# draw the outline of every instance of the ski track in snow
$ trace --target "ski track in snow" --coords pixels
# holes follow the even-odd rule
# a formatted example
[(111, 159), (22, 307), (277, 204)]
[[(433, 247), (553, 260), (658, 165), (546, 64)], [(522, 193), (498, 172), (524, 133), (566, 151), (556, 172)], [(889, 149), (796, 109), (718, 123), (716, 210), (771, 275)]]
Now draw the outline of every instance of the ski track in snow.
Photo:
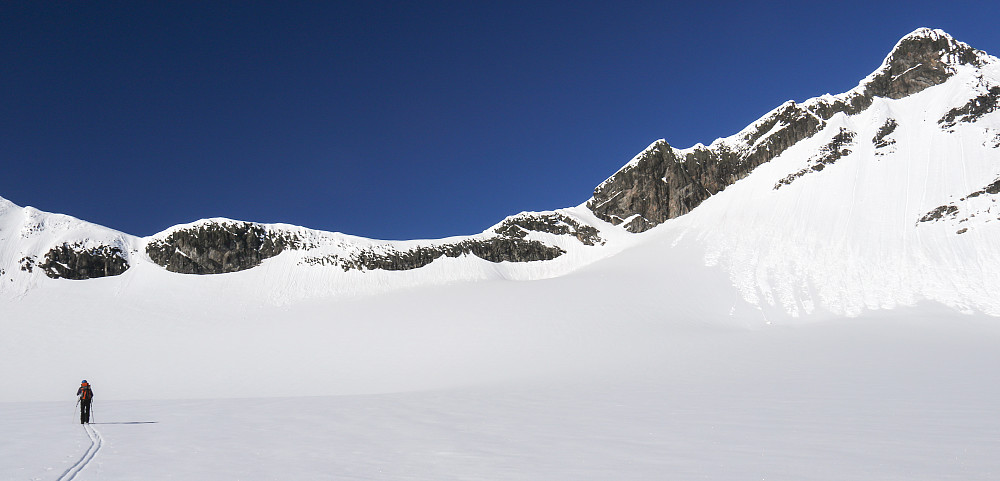
[(89, 424), (83, 424), (85, 431), (91, 441), (91, 445), (78, 462), (69, 468), (59, 477), (57, 481), (70, 481), (75, 479), (78, 474), (92, 462), (100, 450), (103, 444), (103, 439), (98, 431)]

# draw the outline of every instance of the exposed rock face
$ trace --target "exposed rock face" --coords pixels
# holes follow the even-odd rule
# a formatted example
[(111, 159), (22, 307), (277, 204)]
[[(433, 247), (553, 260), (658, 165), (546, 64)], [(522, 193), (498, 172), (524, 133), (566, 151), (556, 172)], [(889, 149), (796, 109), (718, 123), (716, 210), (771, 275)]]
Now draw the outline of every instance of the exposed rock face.
[(502, 222), (494, 231), (498, 234), (509, 237), (524, 238), (531, 231), (548, 233), (558, 235), (570, 235), (576, 238), (585, 245), (592, 246), (605, 243), (599, 235), (599, 231), (593, 226), (582, 224), (565, 215), (554, 213), (552, 214), (530, 214), (511, 217)]
[(336, 265), (345, 270), (390, 270), (395, 271), (416, 269), (425, 266), (442, 257), (456, 258), (465, 255), (473, 255), (489, 262), (527, 262), (553, 260), (566, 252), (562, 248), (526, 238), (532, 232), (571, 236), (588, 247), (605, 243), (595, 227), (581, 223), (570, 217), (559, 213), (526, 213), (507, 218), (493, 230), (496, 236), (483, 239), (467, 239), (462, 242), (422, 246), (403, 251), (387, 245), (371, 247), (349, 255), (332, 255), (307, 257), (302, 262), (312, 265)]
[(88, 248), (79, 243), (73, 244), (64, 243), (49, 250), (45, 255), (45, 261), (37, 265), (49, 278), (62, 279), (81, 280), (120, 275), (130, 268), (129, 264), (120, 247), (103, 245)]
[(348, 257), (334, 255), (306, 258), (303, 262), (313, 265), (337, 265), (345, 271), (354, 270), (385, 270), (396, 271), (416, 269), (427, 265), (435, 260), (444, 256), (453, 258), (470, 254), (491, 262), (525, 262), (543, 260), (552, 260), (566, 252), (562, 249), (539, 242), (507, 237), (497, 237), (483, 240), (468, 240), (457, 243), (415, 248), (405, 251), (400, 251), (394, 248), (381, 246), (364, 250)]
[(972, 99), (961, 107), (952, 109), (943, 117), (937, 122), (946, 130), (951, 129), (958, 123), (969, 123), (974, 122), (983, 116), (1000, 108), (1000, 86), (995, 86), (990, 88), (987, 92)]
[(959, 211), (958, 207), (954, 205), (946, 205), (937, 207), (920, 218), (917, 222), (933, 222), (948, 217), (956, 217)]
[(881, 69), (867, 86), (865, 94), (896, 99), (902, 98), (943, 83), (955, 73), (954, 66), (967, 65), (981, 66), (981, 59), (984, 53), (952, 38), (943, 32), (926, 29), (920, 29), (902, 39), (887, 59), (888, 68)]
[(154, 262), (172, 272), (191, 274), (216, 274), (240, 271), (257, 266), (264, 260), (277, 255), (287, 248), (297, 245), (295, 238), (272, 233), (262, 225), (246, 222), (210, 222), (174, 231), (163, 239), (149, 242), (145, 251)]
[(747, 175), (756, 167), (772, 159), (797, 142), (812, 135), (821, 128), (825, 119), (810, 110), (789, 102), (758, 123), (741, 139), (746, 147), (736, 151), (724, 144), (697, 148), (683, 155), (662, 140), (656, 142), (624, 168), (598, 187), (587, 205), (599, 218), (616, 225), (626, 221), (625, 228), (631, 232), (642, 232), (667, 220), (688, 213), (706, 199)]
[(32, 256), (24, 256), (19, 261), (20, 270), (26, 272), (31, 273), (37, 263), (37, 259)]
[(824, 170), (826, 166), (831, 165), (841, 158), (851, 153), (851, 149), (845, 148), (852, 145), (856, 133), (843, 128), (841, 128), (838, 134), (828, 143), (821, 148), (819, 154), (810, 160), (811, 166), (789, 175), (777, 183), (774, 187), (775, 191), (784, 185), (788, 185), (794, 180), (811, 172), (818, 172)]
[(989, 185), (980, 190), (971, 193), (966, 197), (959, 200), (964, 201), (969, 198), (973, 198), (977, 197), (981, 195), (988, 194), (993, 195), (1000, 194), (1000, 178)]
[[(995, 217), (997, 213), (991, 212), (990, 208), (983, 209), (981, 206), (977, 210), (974, 205), (971, 210), (967, 208), (960, 209), (955, 201), (935, 208), (920, 218), (917, 222), (918, 225), (923, 222), (934, 222), (953, 219), (960, 223), (968, 222), (973, 217), (980, 215), (987, 217)], [(975, 191), (957, 201), (964, 203), (970, 199), (985, 195), (990, 196), (995, 196), (1000, 194), (1000, 178), (990, 184), (979, 190)], [(959, 234), (967, 232), (969, 228), (962, 228), (957, 233)], [(964, 217), (959, 218), (960, 214)]]
[[(888, 138), (896, 129), (899, 126), (895, 119), (890, 118), (881, 126), (872, 140), (873, 146), (877, 149), (883, 149), (896, 143), (895, 139)], [(881, 154), (877, 151), (877, 155)]]
[(985, 54), (938, 31), (920, 29), (903, 38), (881, 66), (864, 84), (844, 95), (818, 98), (802, 104), (789, 102), (772, 112), (730, 141), (692, 149), (683, 154), (661, 140), (652, 145), (622, 169), (595, 189), (593, 198), (586, 205), (600, 218), (615, 225), (626, 223), (623, 227), (632, 232), (642, 232), (669, 219), (685, 214), (709, 197), (747, 175), (756, 167), (775, 158), (789, 147), (821, 130), (829, 119), (839, 113), (856, 114), (869, 107), (875, 97), (902, 98), (942, 83), (953, 75), (957, 65), (980, 65)]

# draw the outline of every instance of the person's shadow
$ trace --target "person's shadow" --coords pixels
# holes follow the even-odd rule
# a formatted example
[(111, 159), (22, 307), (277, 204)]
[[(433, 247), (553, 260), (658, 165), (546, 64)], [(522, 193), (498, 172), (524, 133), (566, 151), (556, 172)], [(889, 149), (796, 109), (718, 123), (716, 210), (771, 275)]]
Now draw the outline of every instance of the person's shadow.
[(126, 425), (147, 424), (156, 424), (159, 422), (151, 421), (147, 421), (145, 422), (113, 422), (89, 423), (96, 425)]

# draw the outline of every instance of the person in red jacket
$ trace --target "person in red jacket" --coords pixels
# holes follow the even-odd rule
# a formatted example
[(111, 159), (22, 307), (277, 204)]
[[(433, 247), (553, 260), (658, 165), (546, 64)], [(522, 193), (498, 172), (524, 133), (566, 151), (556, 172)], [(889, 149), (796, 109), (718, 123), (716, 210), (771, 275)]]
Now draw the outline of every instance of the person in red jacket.
[(85, 380), (83, 380), (77, 394), (81, 410), (81, 424), (88, 423), (90, 422), (91, 412), (91, 405), (93, 397), (93, 392), (89, 383)]

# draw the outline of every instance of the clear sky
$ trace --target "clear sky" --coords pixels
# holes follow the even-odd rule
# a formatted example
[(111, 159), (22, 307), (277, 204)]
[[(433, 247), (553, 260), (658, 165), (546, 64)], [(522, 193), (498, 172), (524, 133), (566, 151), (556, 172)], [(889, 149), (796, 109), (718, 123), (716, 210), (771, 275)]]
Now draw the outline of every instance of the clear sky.
[(382, 239), (432, 238), (477, 233), (505, 217), (526, 210), (546, 210), (582, 204), (596, 186), (654, 140), (662, 138), (681, 148), (731, 135), (782, 102), (847, 91), (877, 66), (899, 38), (920, 26), (942, 28), (960, 40), (996, 55), (1000, 54), (1000, 2), (597, 2), (577, 1), (336, 2), (0, 2), (0, 197), (47, 211), (64, 213), (136, 235), (150, 235), (170, 226), (209, 217), (292, 224)]

